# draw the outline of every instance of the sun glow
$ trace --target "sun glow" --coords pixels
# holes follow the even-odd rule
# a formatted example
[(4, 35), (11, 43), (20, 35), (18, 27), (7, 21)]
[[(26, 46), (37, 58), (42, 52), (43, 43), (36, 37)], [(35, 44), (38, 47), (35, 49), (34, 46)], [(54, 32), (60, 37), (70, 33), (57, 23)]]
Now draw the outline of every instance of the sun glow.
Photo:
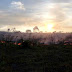
[(53, 24), (47, 24), (47, 27), (49, 31), (52, 31), (53, 29)]

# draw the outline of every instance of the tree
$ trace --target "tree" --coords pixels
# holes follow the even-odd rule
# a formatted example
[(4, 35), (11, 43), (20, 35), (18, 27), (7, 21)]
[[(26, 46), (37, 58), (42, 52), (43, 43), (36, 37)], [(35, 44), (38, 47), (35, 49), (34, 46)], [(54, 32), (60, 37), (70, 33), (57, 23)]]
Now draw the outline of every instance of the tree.
[(8, 32), (10, 32), (10, 28), (8, 28)]
[(39, 32), (39, 29), (36, 25), (33, 29), (33, 32)]
[(31, 30), (26, 30), (26, 33), (31, 33)]

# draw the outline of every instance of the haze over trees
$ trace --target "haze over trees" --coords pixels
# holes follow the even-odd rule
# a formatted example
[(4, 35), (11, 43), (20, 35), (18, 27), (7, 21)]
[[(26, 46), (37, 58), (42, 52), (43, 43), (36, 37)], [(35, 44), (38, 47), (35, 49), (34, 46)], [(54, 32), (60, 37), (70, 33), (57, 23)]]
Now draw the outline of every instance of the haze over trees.
[(0, 40), (4, 40), (9, 41), (7, 40), (12, 41), (17, 41), (21, 39), (26, 40), (38, 40), (39, 43), (50, 44), (57, 44), (61, 42), (67, 41), (71, 41), (72, 39), (72, 33), (55, 33), (57, 32), (49, 33), (36, 33), (38, 29), (38, 31), (40, 30), (36, 27), (33, 29), (35, 29), (35, 33), (32, 33), (31, 30), (27, 30), (26, 33), (20, 32), (16, 32), (14, 28), (13, 32), (10, 32), (10, 29), (8, 29), (8, 32), (0, 32)]

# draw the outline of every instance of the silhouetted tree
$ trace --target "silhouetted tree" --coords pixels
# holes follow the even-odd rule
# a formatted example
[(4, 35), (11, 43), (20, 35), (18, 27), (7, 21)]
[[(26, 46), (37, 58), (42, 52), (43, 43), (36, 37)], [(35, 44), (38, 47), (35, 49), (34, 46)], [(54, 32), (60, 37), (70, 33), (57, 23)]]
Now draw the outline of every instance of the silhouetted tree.
[(16, 28), (12, 28), (12, 31), (15, 32), (16, 30)]
[(8, 28), (8, 32), (10, 32), (10, 28)]
[(31, 30), (26, 30), (26, 33), (31, 33)]
[(39, 32), (39, 29), (36, 25), (33, 29), (33, 32)]

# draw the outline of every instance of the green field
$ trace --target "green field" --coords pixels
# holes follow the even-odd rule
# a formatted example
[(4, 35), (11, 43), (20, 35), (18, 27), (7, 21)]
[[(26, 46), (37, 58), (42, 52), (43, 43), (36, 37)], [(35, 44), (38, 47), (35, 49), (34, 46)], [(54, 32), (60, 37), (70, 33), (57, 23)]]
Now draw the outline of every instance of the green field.
[(72, 46), (56, 45), (52, 45), (46, 46), (48, 45), (44, 46), (45, 45), (41, 46), (42, 45), (37, 46), (33, 46), (29, 48), (27, 47), (23, 47), (11, 44), (2, 44), (1, 42), (0, 47), (0, 66), (1, 70), (0, 72), (71, 72), (72, 70)]

